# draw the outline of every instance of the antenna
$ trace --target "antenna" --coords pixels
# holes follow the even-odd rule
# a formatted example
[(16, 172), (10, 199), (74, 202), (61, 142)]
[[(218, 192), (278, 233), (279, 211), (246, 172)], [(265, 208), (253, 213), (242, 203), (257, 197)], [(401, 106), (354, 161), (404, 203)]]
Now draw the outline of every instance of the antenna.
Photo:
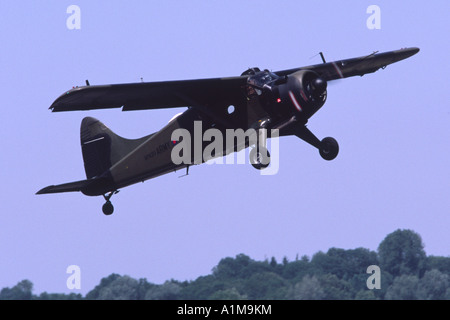
[(319, 53), (309, 58), (311, 59), (317, 56), (318, 55), (320, 55), (323, 62), (324, 63), (326, 63), (326, 61), (324, 57), (323, 52), (319, 52)]
[(326, 63), (326, 61), (324, 57), (323, 52), (319, 52), (320, 55), (322, 59), (323, 63)]

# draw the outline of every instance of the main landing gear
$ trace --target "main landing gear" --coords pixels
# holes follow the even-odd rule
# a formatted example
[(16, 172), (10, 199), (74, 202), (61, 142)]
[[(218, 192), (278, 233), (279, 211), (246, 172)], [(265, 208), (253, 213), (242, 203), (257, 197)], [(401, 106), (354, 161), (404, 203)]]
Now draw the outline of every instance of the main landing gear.
[(295, 135), (318, 149), (320, 154), (322, 158), (329, 161), (335, 159), (337, 156), (339, 151), (339, 147), (338, 143), (335, 139), (331, 137), (327, 137), (320, 141), (306, 126), (297, 126), (295, 129)]
[(115, 190), (117, 191), (112, 191), (107, 194), (103, 195), (104, 198), (106, 202), (102, 207), (102, 210), (105, 215), (110, 215), (114, 212), (114, 208), (110, 200), (111, 196), (118, 193), (119, 191)]
[(338, 154), (339, 150), (339, 146), (337, 142), (334, 138), (330, 137), (325, 137), (321, 142), (321, 148), (319, 148), (319, 152), (322, 158), (329, 161), (335, 159)]
[(260, 170), (264, 169), (268, 167), (270, 163), (270, 154), (267, 148), (267, 130), (265, 127), (271, 122), (268, 120), (264, 120), (259, 124), (259, 128), (257, 130), (257, 139), (256, 144), (251, 150), (249, 154), (249, 159), (251, 164), (255, 169)]
[(267, 148), (260, 146), (252, 148), (249, 155), (250, 162), (253, 167), (258, 170), (260, 170), (264, 169), (269, 166), (270, 162), (270, 154)]
[[(336, 158), (339, 152), (339, 146), (337, 141), (331, 137), (327, 137), (321, 140), (320, 140), (304, 125), (298, 125), (292, 129), (295, 135), (318, 149), (321, 157), (325, 160), (330, 161)], [(249, 154), (250, 162), (255, 169), (262, 170), (269, 166), (270, 160), (270, 154), (267, 149), (267, 130), (261, 130), (257, 129), (257, 141), (256, 146), (253, 147)], [(265, 127), (262, 126), (260, 129)]]

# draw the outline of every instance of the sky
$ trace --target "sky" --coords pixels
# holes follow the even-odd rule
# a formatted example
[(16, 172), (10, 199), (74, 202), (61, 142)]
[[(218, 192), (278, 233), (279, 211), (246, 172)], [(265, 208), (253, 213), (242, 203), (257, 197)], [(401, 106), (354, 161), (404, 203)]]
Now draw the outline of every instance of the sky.
[[(209, 274), (222, 258), (245, 254), (256, 260), (286, 257), (289, 261), (334, 247), (348, 249), (361, 247), (374, 250), (388, 234), (398, 229), (410, 229), (421, 235), (427, 255), (450, 256), (450, 173), (449, 42), (448, 1), (348, 1), (132, 1), (42, 1), (0, 1), (0, 89), (2, 100), (0, 120), (0, 288), (11, 287), (25, 278), (33, 282), (35, 295), (43, 292), (86, 293), (95, 287), (103, 277), (116, 273), (158, 284), (171, 279), (182, 281)], [(47, 109), (61, 93), (88, 80), (91, 85), (148, 81), (176, 80), (236, 76), (251, 66), (274, 71), (321, 63), (319, 51), (332, 61), (403, 48), (418, 47), (422, 50), (415, 56), (363, 77), (348, 78), (329, 85), (327, 103), (309, 122), (308, 127), (320, 138), (332, 135), (340, 144), (340, 153), (334, 161), (323, 161), (317, 150), (296, 137), (280, 138), (280, 167), (277, 174), (264, 176), (248, 164), (191, 166), (188, 177), (179, 178), (184, 172), (172, 173), (125, 188), (111, 199), (116, 209), (112, 216), (104, 216), (100, 211), (105, 199), (76, 193), (35, 195), (44, 186), (85, 179), (79, 136), (81, 120), (87, 116), (98, 118), (121, 137), (138, 138), (158, 130), (184, 108), (148, 111), (123, 112), (117, 109), (60, 113), (52, 113)], [(69, 289), (67, 267), (79, 266), (81, 289)], [(376, 4), (380, 10), (380, 29), (369, 29), (366, 23), (373, 13), (367, 8)], [(72, 4), (79, 8), (79, 29), (70, 28), (74, 12), (68, 9)]]

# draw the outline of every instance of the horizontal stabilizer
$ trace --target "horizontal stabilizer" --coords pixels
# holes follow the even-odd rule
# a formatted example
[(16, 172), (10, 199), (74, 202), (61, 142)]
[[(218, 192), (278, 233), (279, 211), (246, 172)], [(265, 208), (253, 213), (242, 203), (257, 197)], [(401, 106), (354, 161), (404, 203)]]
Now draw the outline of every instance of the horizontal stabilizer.
[(57, 185), (51, 185), (40, 190), (35, 194), (49, 194), (54, 193), (75, 192), (79, 191), (86, 195), (90, 196), (94, 196), (103, 195), (109, 192), (117, 190), (117, 188), (111, 178), (106, 176), (102, 177), (84, 180), (73, 182)]
[(46, 194), (55, 193), (70, 192), (74, 192), (81, 191), (85, 188), (90, 184), (90, 180), (84, 180), (80, 181), (73, 182), (57, 185), (52, 185), (44, 188), (38, 191), (36, 194)]

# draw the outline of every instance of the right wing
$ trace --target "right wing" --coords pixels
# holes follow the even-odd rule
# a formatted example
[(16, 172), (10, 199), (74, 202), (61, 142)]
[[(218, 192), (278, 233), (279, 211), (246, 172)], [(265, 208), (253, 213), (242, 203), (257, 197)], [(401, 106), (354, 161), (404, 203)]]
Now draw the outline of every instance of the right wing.
[(419, 48), (411, 47), (413, 48), (407, 48), (380, 53), (375, 52), (366, 56), (364, 56), (331, 62), (280, 71), (274, 72), (280, 76), (285, 76), (300, 70), (310, 70), (316, 72), (322, 78), (327, 81), (345, 78), (355, 76), (362, 76), (365, 74), (372, 73), (382, 68), (384, 69), (387, 65), (403, 60), (419, 52)]

